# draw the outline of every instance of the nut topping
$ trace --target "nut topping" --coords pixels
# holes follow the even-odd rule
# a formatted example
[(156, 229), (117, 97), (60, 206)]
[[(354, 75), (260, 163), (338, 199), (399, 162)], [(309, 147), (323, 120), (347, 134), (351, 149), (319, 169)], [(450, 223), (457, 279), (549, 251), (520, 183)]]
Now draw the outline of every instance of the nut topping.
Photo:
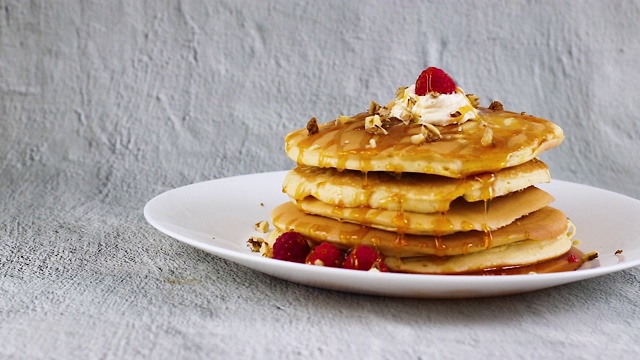
[(381, 108), (381, 106), (374, 101), (371, 101), (368, 112), (370, 114), (378, 114), (378, 113)]
[(598, 252), (594, 251), (591, 252), (584, 255), (585, 262), (586, 261), (590, 261), (595, 259), (598, 258), (599, 255)]
[(439, 130), (433, 125), (427, 123), (422, 126), (419, 134), (412, 135), (410, 139), (412, 143), (417, 145), (426, 142), (431, 142), (441, 140), (442, 136)]
[(473, 94), (466, 94), (467, 97), (470, 103), (473, 107), (477, 109), (479, 106), (479, 97)]
[(432, 141), (436, 141), (442, 139), (442, 136), (440, 132), (434, 125), (427, 123), (422, 126), (421, 130), (421, 134), (423, 134), (427, 140)]
[(493, 132), (491, 128), (487, 126), (484, 129), (483, 135), (481, 141), (482, 146), (488, 146), (493, 144)]
[(348, 116), (341, 115), (337, 117), (335, 121), (336, 121), (336, 125), (343, 125), (349, 123), (353, 121), (353, 118)]
[(254, 228), (258, 231), (262, 233), (266, 233), (268, 231), (269, 227), (269, 223), (266, 221), (261, 221), (254, 224)]
[(489, 109), (492, 110), (496, 110), (500, 111), (504, 110), (503, 104), (500, 102), (496, 100), (495, 100), (489, 105)]
[(377, 134), (385, 134), (385, 136), (388, 132), (383, 127), (382, 119), (379, 115), (375, 114), (367, 117), (366, 116), (364, 124), (365, 126), (365, 130), (370, 133)]
[(252, 252), (260, 252), (263, 244), (265, 244), (265, 240), (263, 238), (257, 237), (252, 237), (247, 240), (247, 247), (249, 247), (250, 248)]
[(307, 124), (306, 129), (308, 130), (308, 134), (311, 135), (313, 135), (319, 132), (319, 127), (317, 121), (318, 120), (314, 117), (312, 117)]

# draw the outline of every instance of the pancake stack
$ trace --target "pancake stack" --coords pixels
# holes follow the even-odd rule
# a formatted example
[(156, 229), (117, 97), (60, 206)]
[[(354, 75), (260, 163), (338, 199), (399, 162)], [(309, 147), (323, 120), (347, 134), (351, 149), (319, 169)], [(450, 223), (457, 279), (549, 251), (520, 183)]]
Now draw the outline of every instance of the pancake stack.
[(550, 206), (554, 197), (535, 186), (550, 181), (549, 168), (537, 157), (543, 152), (560, 144), (563, 139), (563, 131), (550, 121), (525, 114), (505, 111), (498, 101), (483, 109), (474, 95), (465, 95), (460, 88), (443, 85), (442, 76), (449, 76), (437, 68), (429, 68), (422, 73), (415, 85), (400, 88), (391, 102), (384, 106), (372, 103), (368, 110), (354, 116), (341, 116), (322, 125), (312, 118), (306, 127), (291, 132), (285, 139), (287, 155), (299, 164), (284, 177), (283, 190), (292, 200), (272, 209), (272, 222), (276, 230), (272, 236), (292, 230), (304, 235), (314, 244), (329, 242), (345, 250), (358, 245), (369, 245), (383, 255), (385, 263), (391, 271), (436, 274), (502, 274), (572, 270), (580, 265), (581, 255), (571, 246), (575, 228), (564, 213)]

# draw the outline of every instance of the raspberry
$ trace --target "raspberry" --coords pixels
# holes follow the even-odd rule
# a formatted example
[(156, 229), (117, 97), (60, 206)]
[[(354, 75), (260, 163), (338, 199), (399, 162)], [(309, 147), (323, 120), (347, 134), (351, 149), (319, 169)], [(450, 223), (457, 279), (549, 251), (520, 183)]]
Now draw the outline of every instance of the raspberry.
[(579, 262), (579, 260), (574, 254), (570, 254), (568, 258), (568, 262), (571, 263), (575, 263)]
[(374, 267), (380, 271), (390, 271), (384, 263), (381, 255), (371, 247), (363, 245), (359, 245), (351, 249), (348, 253), (345, 259), (344, 266), (345, 269), (363, 270), (367, 271), (372, 269)]
[(304, 263), (305, 259), (311, 250), (306, 238), (302, 234), (292, 231), (288, 231), (288, 232), (281, 234), (276, 240), (273, 246), (273, 258), (276, 259), (300, 263)]
[(306, 258), (305, 263), (308, 264), (321, 266), (334, 267), (340, 267), (344, 259), (344, 255), (340, 249), (334, 245), (330, 243), (324, 242), (317, 246), (310, 252)]
[(422, 72), (416, 81), (415, 88), (415, 92), (419, 97), (431, 92), (436, 92), (442, 94), (451, 94), (455, 92), (456, 88), (456, 84), (450, 76), (441, 69), (434, 67), (429, 67)]

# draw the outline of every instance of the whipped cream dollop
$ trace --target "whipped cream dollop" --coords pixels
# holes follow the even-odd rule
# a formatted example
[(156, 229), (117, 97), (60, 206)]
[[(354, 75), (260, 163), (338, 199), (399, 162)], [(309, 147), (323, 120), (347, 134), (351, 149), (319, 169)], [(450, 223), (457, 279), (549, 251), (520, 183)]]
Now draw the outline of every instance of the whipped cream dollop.
[(422, 96), (415, 94), (415, 85), (411, 85), (403, 90), (399, 91), (396, 99), (393, 100), (385, 107), (390, 110), (390, 117), (395, 117), (401, 119), (411, 119), (412, 122), (416, 122), (424, 125), (428, 124), (441, 126), (453, 124), (460, 124), (465, 122), (478, 116), (475, 109), (468, 98), (460, 88), (457, 88), (455, 93), (449, 94), (428, 93)]

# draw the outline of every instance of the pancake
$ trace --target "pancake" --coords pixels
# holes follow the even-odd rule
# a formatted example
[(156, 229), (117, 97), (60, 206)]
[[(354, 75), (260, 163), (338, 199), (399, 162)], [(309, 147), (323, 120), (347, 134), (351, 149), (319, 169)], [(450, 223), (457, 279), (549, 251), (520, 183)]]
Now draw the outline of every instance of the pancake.
[[(358, 114), (346, 121), (333, 121), (320, 125), (311, 132), (305, 128), (295, 130), (285, 137), (285, 150), (288, 156), (300, 165), (356, 170), (361, 171), (411, 172), (440, 175), (455, 178), (462, 178), (479, 173), (492, 172), (522, 164), (535, 158), (541, 153), (560, 144), (564, 137), (560, 127), (547, 120), (529, 115), (485, 108), (477, 108), (478, 117), (459, 124), (454, 124), (437, 127), (441, 137), (438, 141), (412, 143), (412, 136), (420, 134), (424, 127), (417, 123), (392, 122), (384, 129), (385, 133), (377, 134), (365, 130), (365, 119), (373, 114), (368, 112)], [(491, 136), (487, 142), (487, 127), (490, 131)]]
[(401, 234), (352, 223), (340, 221), (322, 216), (308, 214), (298, 209), (295, 204), (288, 202), (275, 207), (271, 213), (272, 223), (277, 230), (284, 232), (293, 230), (305, 236), (315, 243), (330, 242), (341, 248), (346, 249), (358, 245), (368, 245), (374, 247), (384, 255), (392, 257), (406, 257), (430, 255), (445, 256), (465, 254), (484, 250), (499, 246), (524, 240), (548, 240), (556, 238), (566, 231), (568, 222), (566, 215), (557, 209), (547, 206), (515, 221), (508, 225), (492, 232), (476, 231), (459, 232), (444, 236)]
[(361, 207), (352, 208), (335, 206), (324, 203), (312, 197), (308, 197), (297, 201), (297, 205), (304, 212), (394, 232), (423, 235), (447, 235), (453, 233), (474, 230), (483, 231), (494, 230), (507, 225), (519, 218), (550, 204), (554, 200), (551, 194), (532, 186), (526, 189), (493, 199), (487, 202), (468, 202), (460, 198), (453, 202), (450, 209), (445, 213), (431, 213), (427, 214), (403, 211), (394, 211)]
[(446, 257), (429, 256), (425, 257), (399, 258), (386, 258), (385, 263), (392, 271), (399, 272), (425, 273), (432, 274), (455, 274), (480, 272), (490, 269), (494, 269), (525, 266), (542, 262), (558, 257), (566, 253), (571, 249), (574, 230), (573, 225), (569, 224), (567, 230), (556, 238), (548, 240), (525, 240), (496, 247), (483, 251), (468, 254)]
[(346, 170), (340, 171), (333, 168), (323, 168), (307, 166), (299, 166), (290, 171), (286, 176), (283, 183), (283, 191), (293, 198), (298, 200), (311, 196), (331, 205), (350, 208), (365, 207), (397, 211), (401, 210), (422, 213), (444, 212), (448, 210), (451, 202), (459, 196), (470, 202), (490, 199), (523, 189), (532, 185), (549, 182), (550, 177), (547, 165), (536, 158), (523, 164), (500, 170), (495, 173), (480, 174), (460, 179), (453, 179), (440, 176), (414, 173), (404, 173), (400, 175), (384, 172), (369, 172), (365, 174), (359, 171)]

